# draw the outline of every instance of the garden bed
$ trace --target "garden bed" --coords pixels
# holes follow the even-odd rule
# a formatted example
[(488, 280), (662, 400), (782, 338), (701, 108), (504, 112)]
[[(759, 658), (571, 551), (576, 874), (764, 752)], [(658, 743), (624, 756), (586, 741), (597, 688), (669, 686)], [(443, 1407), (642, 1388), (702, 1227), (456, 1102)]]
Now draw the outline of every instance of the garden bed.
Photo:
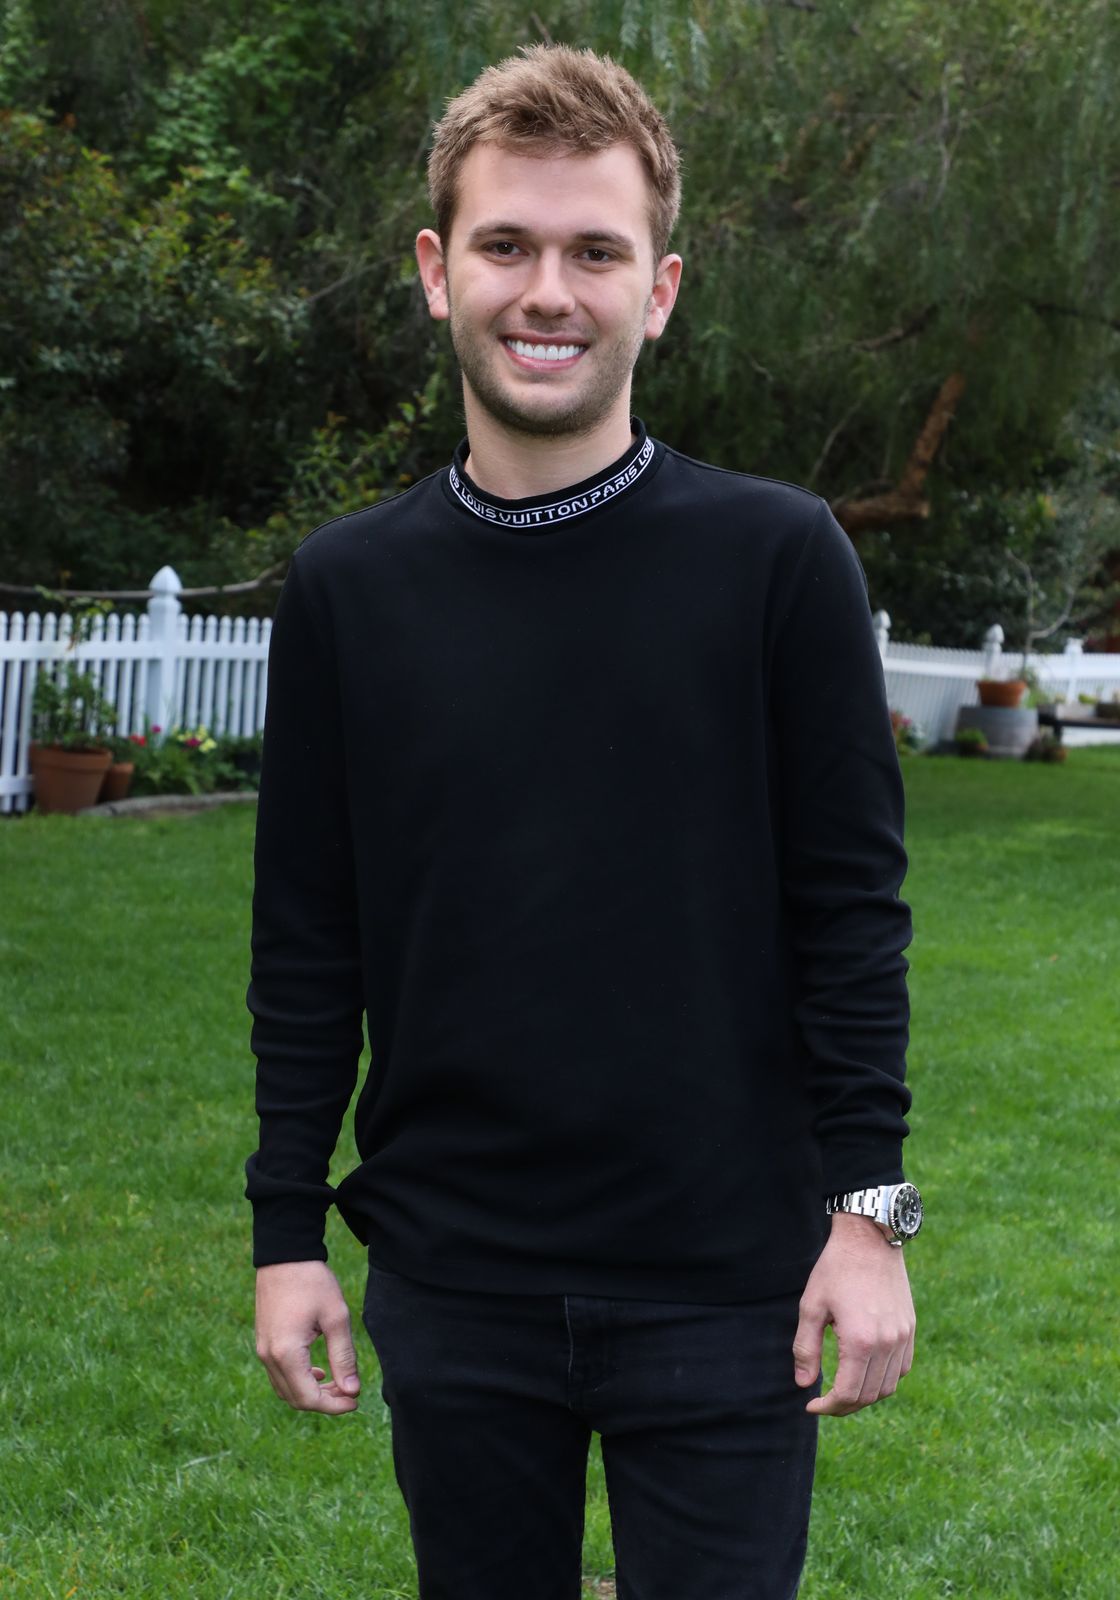
[(186, 815), (233, 803), (256, 802), (257, 790), (215, 792), (208, 794), (163, 794), (147, 795), (99, 804), (79, 811), (78, 816), (142, 816), (148, 818), (169, 815)]

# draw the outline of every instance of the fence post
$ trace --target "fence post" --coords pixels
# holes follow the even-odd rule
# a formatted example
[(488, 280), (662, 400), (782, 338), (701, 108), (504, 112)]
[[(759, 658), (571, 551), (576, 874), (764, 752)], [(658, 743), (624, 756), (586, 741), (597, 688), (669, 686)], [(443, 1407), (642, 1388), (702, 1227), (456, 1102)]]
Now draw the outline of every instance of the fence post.
[(1080, 689), (1081, 677), (1079, 669), (1083, 653), (1082, 641), (1072, 638), (1067, 641), (1063, 652), (1067, 671), (1069, 675), (1066, 686), (1066, 701), (1075, 702)]
[(888, 613), (884, 610), (878, 610), (873, 617), (873, 625), (875, 637), (881, 659), (885, 664), (889, 646), (891, 619)]
[(183, 586), (174, 568), (164, 565), (151, 580), (150, 587), (153, 592), (147, 604), (153, 657), (149, 662), (145, 698), (145, 710), (150, 723), (167, 731), (173, 718), (177, 663), (178, 619), (182, 611), (182, 604), (178, 597)]
[(984, 657), (983, 676), (988, 679), (999, 678), (1004, 631), (998, 623), (992, 625), (984, 635)]

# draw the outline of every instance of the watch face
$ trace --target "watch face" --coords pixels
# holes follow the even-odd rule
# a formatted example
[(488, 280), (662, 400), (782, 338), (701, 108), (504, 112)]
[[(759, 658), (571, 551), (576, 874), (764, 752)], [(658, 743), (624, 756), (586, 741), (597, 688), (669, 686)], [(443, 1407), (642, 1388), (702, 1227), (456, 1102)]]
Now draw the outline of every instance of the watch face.
[(908, 1239), (914, 1237), (921, 1227), (923, 1218), (923, 1206), (918, 1189), (913, 1184), (903, 1183), (895, 1192), (891, 1200), (889, 1221), (895, 1232), (902, 1237)]

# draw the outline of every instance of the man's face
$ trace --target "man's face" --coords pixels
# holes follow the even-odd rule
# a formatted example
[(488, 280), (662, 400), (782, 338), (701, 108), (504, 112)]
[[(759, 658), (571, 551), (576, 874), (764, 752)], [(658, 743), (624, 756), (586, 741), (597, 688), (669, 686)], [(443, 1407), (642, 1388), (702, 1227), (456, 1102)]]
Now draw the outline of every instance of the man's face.
[(588, 434), (620, 410), (629, 415), (630, 376), (644, 340), (659, 337), (672, 307), (680, 271), (680, 257), (667, 256), (655, 264), (647, 213), (647, 181), (636, 150), (623, 144), (590, 155), (528, 156), (483, 143), (472, 148), (460, 171), (457, 208), (449, 243), (425, 229), (417, 240), (418, 257), (432, 316), (449, 319), (452, 341), (467, 387), (468, 417), (472, 399), (502, 426), (521, 434), (547, 436)]

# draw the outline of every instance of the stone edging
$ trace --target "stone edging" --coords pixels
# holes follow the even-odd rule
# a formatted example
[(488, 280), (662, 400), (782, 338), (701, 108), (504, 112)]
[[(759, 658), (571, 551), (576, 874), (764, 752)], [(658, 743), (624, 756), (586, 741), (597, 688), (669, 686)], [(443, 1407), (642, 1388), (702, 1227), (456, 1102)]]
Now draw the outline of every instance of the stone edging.
[(81, 816), (117, 816), (157, 814), (206, 810), (229, 804), (257, 802), (257, 791), (225, 791), (211, 794), (171, 794), (149, 795), (105, 803), (85, 808), (75, 814)]

